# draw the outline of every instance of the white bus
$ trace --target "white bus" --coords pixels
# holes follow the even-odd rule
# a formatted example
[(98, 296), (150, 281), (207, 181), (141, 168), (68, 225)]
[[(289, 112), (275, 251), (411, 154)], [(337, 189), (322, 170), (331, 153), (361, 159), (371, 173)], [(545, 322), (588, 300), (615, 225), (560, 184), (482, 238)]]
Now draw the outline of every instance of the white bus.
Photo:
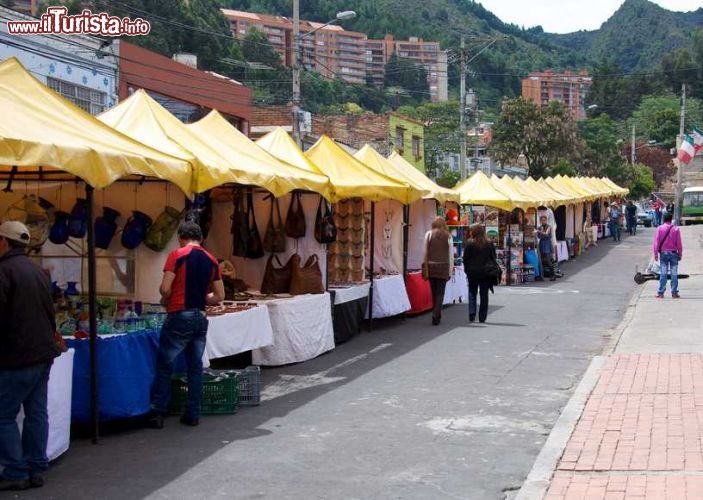
[(703, 222), (703, 186), (696, 186), (694, 187), (689, 187), (684, 189), (683, 193), (681, 221), (682, 225), (699, 222)]

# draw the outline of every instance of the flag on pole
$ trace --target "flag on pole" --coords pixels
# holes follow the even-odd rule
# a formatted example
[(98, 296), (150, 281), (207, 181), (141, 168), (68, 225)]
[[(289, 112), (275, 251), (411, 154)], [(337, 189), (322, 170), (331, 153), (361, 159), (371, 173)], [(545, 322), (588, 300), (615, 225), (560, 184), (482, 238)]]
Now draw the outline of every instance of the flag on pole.
[(702, 131), (698, 128), (694, 128), (693, 133), (694, 145), (695, 153), (698, 154), (703, 148), (703, 131)]
[(693, 137), (688, 135), (684, 135), (681, 144), (677, 157), (679, 161), (685, 164), (689, 163), (695, 155), (696, 149), (695, 151), (694, 141)]

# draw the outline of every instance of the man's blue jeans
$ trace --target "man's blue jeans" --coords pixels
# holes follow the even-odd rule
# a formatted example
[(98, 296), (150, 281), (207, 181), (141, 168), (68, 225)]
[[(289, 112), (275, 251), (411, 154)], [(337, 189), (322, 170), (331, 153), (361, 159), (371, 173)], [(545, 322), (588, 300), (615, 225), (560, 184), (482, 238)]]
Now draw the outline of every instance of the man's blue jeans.
[(618, 221), (612, 221), (611, 219), (610, 224), (610, 228), (612, 238), (613, 236), (613, 241), (620, 241), (620, 225)]
[(181, 353), (185, 352), (187, 368), (188, 386), (188, 398), (185, 414), (187, 418), (195, 419), (199, 417), (202, 393), (202, 357), (205, 349), (208, 321), (203, 311), (196, 310), (187, 310), (174, 313), (169, 313), (160, 333), (159, 350), (156, 369), (156, 376), (152, 387), (151, 402), (152, 409), (157, 413), (164, 414), (168, 412), (171, 395), (171, 379), (175, 361)]
[[(49, 428), (47, 404), (49, 375), (52, 362), (48, 362), (17, 369), (0, 370), (0, 464), (4, 469), (2, 474), (6, 479), (21, 480), (44, 471), (49, 467), (46, 452)], [(24, 409), (25, 416), (21, 436), (16, 421), (21, 405)]]
[(660, 265), (660, 274), (658, 294), (663, 295), (666, 289), (668, 274), (671, 274), (671, 285), (672, 295), (678, 294), (678, 267), (679, 257), (677, 253), (673, 252), (662, 252), (659, 259)]

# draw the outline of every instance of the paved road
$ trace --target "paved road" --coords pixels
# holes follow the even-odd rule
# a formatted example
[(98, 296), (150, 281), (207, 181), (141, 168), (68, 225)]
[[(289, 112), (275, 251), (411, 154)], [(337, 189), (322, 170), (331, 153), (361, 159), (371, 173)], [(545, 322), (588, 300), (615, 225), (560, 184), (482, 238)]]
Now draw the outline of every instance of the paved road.
[(162, 498), (379, 499), (502, 498), (521, 485), (551, 428), (593, 355), (598, 354), (608, 338), (609, 330), (618, 324), (634, 288), (634, 265), (646, 263), (651, 234), (651, 229), (618, 245), (607, 242), (564, 267), (567, 277), (557, 282), (498, 289), (492, 299), (488, 324), (468, 326), (465, 305), (446, 308), (442, 325), (432, 328), (429, 317), (380, 322), (376, 332), (363, 334), (322, 357), (303, 364), (264, 371), (266, 401), (260, 407), (243, 409), (237, 416), (206, 417), (199, 428), (183, 428), (172, 418), (163, 431), (137, 430), (106, 437), (96, 447), (85, 441), (74, 442), (71, 451), (52, 468), (43, 490), (17, 496), (24, 498)]

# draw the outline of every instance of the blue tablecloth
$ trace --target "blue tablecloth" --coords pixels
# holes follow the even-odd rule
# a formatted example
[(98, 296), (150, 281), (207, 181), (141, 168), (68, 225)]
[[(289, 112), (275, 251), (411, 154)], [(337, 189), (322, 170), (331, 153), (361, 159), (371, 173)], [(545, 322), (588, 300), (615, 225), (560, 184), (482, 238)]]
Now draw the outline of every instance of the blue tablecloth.
[[(100, 421), (104, 421), (142, 415), (150, 410), (150, 391), (155, 372), (156, 357), (158, 350), (159, 330), (146, 330), (137, 333), (97, 339), (97, 357), (99, 408)], [(90, 357), (88, 340), (66, 340), (67, 345), (75, 349), (73, 376), (72, 421), (85, 422), (90, 421)]]

